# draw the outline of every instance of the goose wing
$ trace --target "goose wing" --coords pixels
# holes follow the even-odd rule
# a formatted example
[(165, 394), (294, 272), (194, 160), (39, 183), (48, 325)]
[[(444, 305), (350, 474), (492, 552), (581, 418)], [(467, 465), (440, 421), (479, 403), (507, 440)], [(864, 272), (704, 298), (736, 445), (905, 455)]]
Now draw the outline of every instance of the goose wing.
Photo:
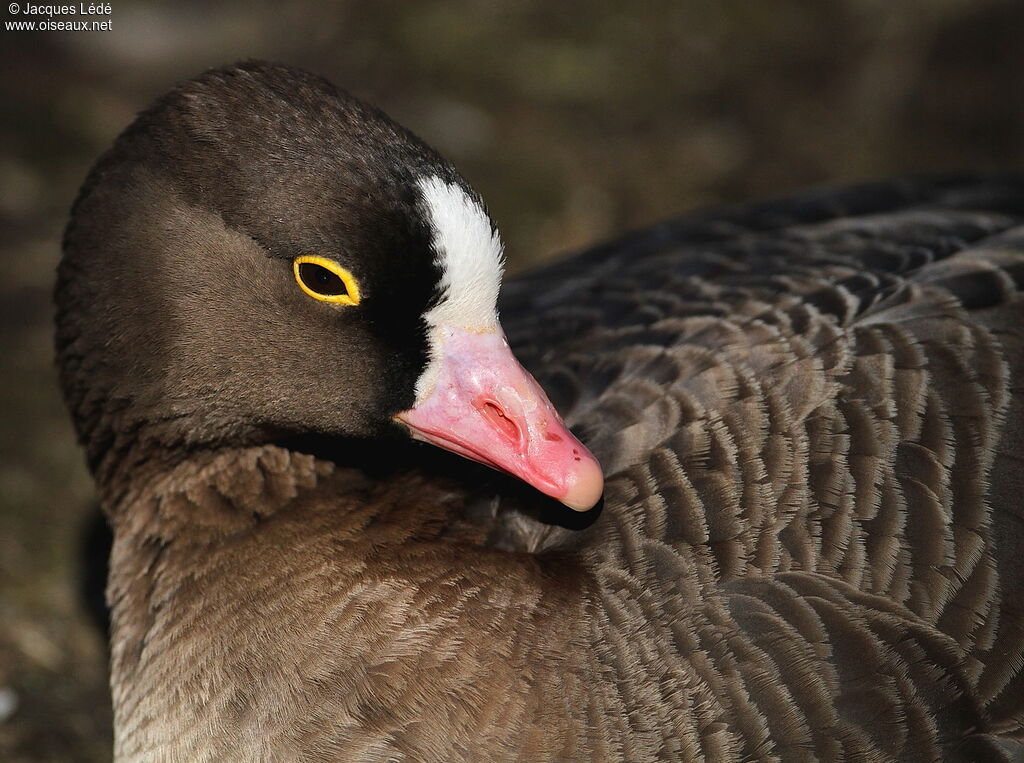
[[(606, 468), (605, 516), (585, 533), (580, 554), (596, 580), (600, 606), (593, 627), (600, 658), (619, 678), (614, 693), (652, 694), (646, 710), (601, 720), (638, 740), (660, 738), (682, 717), (698, 716), (699, 735), (680, 729), (678, 751), (707, 757), (854, 753), (927, 759), (955, 749), (966, 757), (1024, 755), (1020, 736), (1024, 723), (1024, 611), (1019, 595), (1024, 569), (1024, 176), (965, 176), (832, 189), (667, 223), (509, 282), (501, 314), (514, 349)], [(566, 531), (532, 526), (524, 543), (538, 550), (566, 542)], [(684, 664), (690, 684), (682, 692), (670, 672)], [(635, 752), (667, 755), (663, 745)]]

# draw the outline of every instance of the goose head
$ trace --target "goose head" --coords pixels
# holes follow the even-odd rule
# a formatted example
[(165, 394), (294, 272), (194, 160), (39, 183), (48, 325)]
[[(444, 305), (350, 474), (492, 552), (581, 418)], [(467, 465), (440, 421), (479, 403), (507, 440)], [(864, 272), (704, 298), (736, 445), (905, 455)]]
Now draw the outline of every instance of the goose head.
[(299, 434), (362, 438), (404, 433), (512, 474), (577, 511), (598, 502), (604, 484), (597, 461), (569, 431), (537, 383), (518, 363), (506, 343), (495, 309), (504, 261), (498, 233), (478, 195), (444, 158), (386, 116), (319, 78), (287, 67), (251, 62), (209, 72), (177, 88), (140, 115), (95, 167), (72, 211), (58, 282), (58, 356), (64, 390), (94, 469), (138, 450), (177, 452), (268, 442)]

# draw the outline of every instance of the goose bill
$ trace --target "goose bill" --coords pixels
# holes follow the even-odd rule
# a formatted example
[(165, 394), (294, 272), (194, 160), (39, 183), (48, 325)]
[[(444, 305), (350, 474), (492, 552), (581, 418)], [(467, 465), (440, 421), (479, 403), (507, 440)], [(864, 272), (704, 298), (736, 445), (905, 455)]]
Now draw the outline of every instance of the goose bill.
[(433, 360), (431, 386), (422, 392), (416, 406), (395, 416), (408, 427), (413, 437), (511, 474), (576, 511), (585, 511), (595, 506), (603, 491), (603, 476), (596, 458), (568, 429), (537, 382), (515, 359), (500, 328), (478, 333), (462, 329), (440, 327), (434, 345), (439, 356)]

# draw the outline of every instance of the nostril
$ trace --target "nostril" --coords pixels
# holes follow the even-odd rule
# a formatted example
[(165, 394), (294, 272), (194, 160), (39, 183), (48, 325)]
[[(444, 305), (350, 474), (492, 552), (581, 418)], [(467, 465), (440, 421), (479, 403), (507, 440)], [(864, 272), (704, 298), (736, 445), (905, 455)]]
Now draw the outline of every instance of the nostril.
[(501, 407), (492, 401), (486, 401), (480, 408), (481, 411), (494, 427), (508, 438), (516, 442), (520, 441), (520, 432), (519, 428), (515, 422), (507, 416)]

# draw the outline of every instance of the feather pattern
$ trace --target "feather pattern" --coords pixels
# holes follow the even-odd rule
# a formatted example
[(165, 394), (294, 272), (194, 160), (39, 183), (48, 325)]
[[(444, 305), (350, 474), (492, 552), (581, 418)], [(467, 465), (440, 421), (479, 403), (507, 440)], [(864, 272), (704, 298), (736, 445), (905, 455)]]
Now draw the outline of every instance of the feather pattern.
[(507, 283), (499, 307), (510, 343), (606, 470), (604, 513), (584, 530), (542, 522), (529, 503), (469, 470), (415, 464), (380, 480), (354, 466), (271, 445), (196, 456), (120, 496), (111, 512), (117, 531), (109, 593), (114, 613), (112, 666), (120, 759), (287, 760), (1015, 760), (1024, 757), (1024, 469), (1024, 177), (962, 177), (858, 186), (699, 215), (637, 233)]

